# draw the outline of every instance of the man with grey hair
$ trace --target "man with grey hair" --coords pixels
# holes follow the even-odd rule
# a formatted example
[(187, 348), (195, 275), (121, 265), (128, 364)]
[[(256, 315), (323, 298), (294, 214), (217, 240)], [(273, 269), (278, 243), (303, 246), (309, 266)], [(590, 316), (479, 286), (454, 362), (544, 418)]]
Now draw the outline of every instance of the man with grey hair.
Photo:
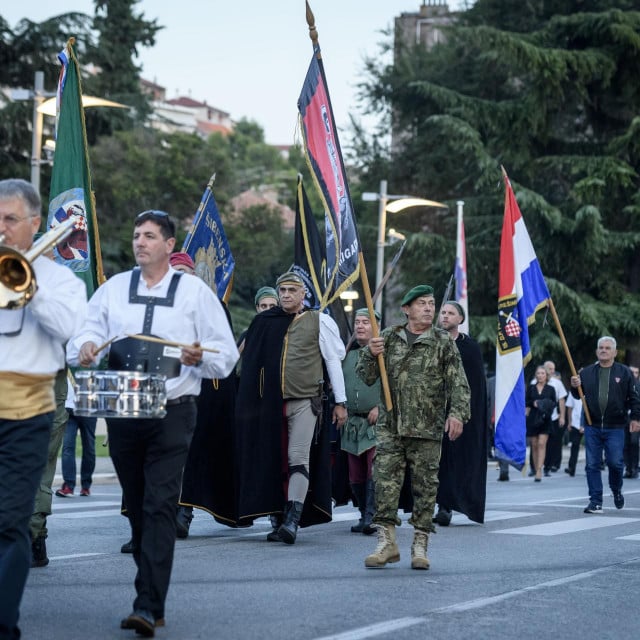
[[(86, 315), (86, 290), (82, 281), (69, 269), (43, 256), (37, 256), (31, 263), (38, 287), (28, 304), (12, 308), (5, 298), (13, 298), (10, 283), (3, 279), (1, 284), (0, 333), (0, 486), (0, 613), (0, 637), (19, 637), (19, 607), (31, 562), (29, 520), (34, 510), (34, 500), (47, 460), (47, 453), (55, 409), (54, 382), (56, 374), (65, 367), (64, 344), (74, 333)], [(16, 249), (23, 254), (31, 248), (34, 235), (40, 227), (41, 201), (33, 186), (23, 179), (0, 180), (0, 243)]]
[(590, 418), (585, 427), (586, 472), (590, 501), (583, 512), (600, 515), (603, 511), (603, 488), (600, 465), (603, 449), (609, 470), (609, 485), (613, 494), (614, 504), (617, 509), (623, 509), (625, 502), (622, 492), (623, 478), (623, 461), (624, 429), (629, 419), (631, 432), (640, 429), (640, 399), (633, 375), (627, 366), (616, 362), (616, 340), (610, 336), (603, 336), (598, 340), (596, 349), (597, 363), (584, 368), (579, 374), (571, 378), (571, 392), (574, 397), (578, 397), (578, 387), (582, 386)]

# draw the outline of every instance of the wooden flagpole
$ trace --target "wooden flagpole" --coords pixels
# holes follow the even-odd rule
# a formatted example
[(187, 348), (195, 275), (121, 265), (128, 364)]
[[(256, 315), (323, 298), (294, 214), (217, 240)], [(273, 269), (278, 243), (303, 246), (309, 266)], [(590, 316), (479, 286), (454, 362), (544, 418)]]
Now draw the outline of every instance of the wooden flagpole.
[[(375, 322), (375, 316), (373, 303), (365, 263), (360, 244), (358, 239), (359, 248), (358, 255), (359, 267), (363, 291), (369, 316), (373, 321), (371, 322), (373, 337), (379, 337), (379, 330), (377, 322)], [(393, 408), (387, 374), (383, 354), (379, 354), (377, 358), (384, 397), (386, 410), (389, 411)], [(309, 4), (308, 0), (305, 0), (306, 8), (306, 18), (309, 29), (309, 36), (313, 44), (314, 52), (317, 48), (317, 57), (321, 60), (321, 54), (319, 49), (318, 34), (315, 24), (315, 18)]]
[[(553, 302), (550, 296), (549, 301), (549, 307), (557, 329), (570, 369), (572, 376), (578, 376), (562, 327)], [(581, 400), (587, 424), (591, 426), (592, 422), (583, 391), (581, 386), (576, 387)]]

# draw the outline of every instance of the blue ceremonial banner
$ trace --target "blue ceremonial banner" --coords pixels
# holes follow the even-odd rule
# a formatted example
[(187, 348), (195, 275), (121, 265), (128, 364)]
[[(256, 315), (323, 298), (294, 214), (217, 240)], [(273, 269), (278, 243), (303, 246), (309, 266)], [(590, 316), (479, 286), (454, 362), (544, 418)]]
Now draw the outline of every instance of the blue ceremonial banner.
[(183, 245), (182, 251), (190, 255), (194, 262), (196, 274), (210, 286), (221, 300), (227, 302), (232, 290), (233, 274), (235, 262), (224, 231), (215, 199), (211, 189), (215, 175), (211, 179), (204, 193), (189, 233)]
[(498, 299), (498, 327), (496, 357), (495, 422), (495, 444), (496, 456), (520, 469), (524, 466), (526, 454), (526, 431), (524, 366), (531, 358), (528, 326), (534, 323), (536, 312), (549, 304), (550, 296), (541, 269), (509, 180), (504, 172), (506, 191), (500, 255)]
[(298, 107), (306, 157), (325, 208), (327, 271), (328, 285), (321, 304), (322, 309), (334, 300), (358, 278), (360, 245), (340, 147), (319, 47), (316, 46), (298, 102)]
[(305, 283), (305, 305), (313, 309), (320, 308), (322, 299), (326, 289), (326, 251), (308, 201), (301, 174), (299, 175), (297, 186), (296, 211), (294, 238), (294, 263), (291, 270), (298, 274)]

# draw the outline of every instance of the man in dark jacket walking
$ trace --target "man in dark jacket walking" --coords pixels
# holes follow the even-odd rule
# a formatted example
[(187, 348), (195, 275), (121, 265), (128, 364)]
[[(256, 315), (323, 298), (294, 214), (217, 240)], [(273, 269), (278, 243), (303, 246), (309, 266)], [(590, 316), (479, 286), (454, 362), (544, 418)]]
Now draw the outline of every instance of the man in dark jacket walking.
[(603, 449), (609, 470), (609, 485), (613, 493), (615, 508), (622, 509), (625, 502), (622, 492), (623, 476), (623, 463), (624, 429), (629, 419), (632, 432), (640, 429), (640, 397), (632, 374), (628, 367), (614, 361), (617, 354), (616, 340), (609, 336), (603, 336), (598, 340), (596, 353), (598, 362), (583, 369), (579, 375), (571, 378), (572, 395), (578, 397), (577, 388), (582, 385), (591, 421), (585, 428), (586, 472), (590, 501), (584, 513), (602, 514), (603, 488), (600, 465)]

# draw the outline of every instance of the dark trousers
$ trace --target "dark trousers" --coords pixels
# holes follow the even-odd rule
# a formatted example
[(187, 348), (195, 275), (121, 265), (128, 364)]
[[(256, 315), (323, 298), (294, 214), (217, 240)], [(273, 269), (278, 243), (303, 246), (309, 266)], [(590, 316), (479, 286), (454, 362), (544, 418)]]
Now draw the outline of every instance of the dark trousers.
[(559, 422), (557, 419), (552, 421), (551, 428), (547, 442), (546, 447), (544, 466), (544, 470), (548, 471), (552, 468), (560, 469), (562, 461), (562, 454), (563, 436), (565, 427), (559, 427)]
[(640, 434), (639, 432), (631, 433), (630, 430), (629, 425), (625, 426), (624, 449), (623, 453), (624, 457), (624, 466), (629, 474), (634, 474), (638, 472), (639, 456), (639, 448)]
[(579, 453), (580, 444), (582, 439), (582, 434), (579, 429), (569, 428), (570, 447), (570, 455), (568, 465), (569, 470), (572, 475), (575, 473), (578, 459)]
[(623, 484), (623, 455), (624, 433), (623, 428), (605, 428), (590, 426), (585, 426), (586, 473), (590, 498), (593, 503), (602, 505), (603, 499), (603, 486), (601, 472), (601, 463), (603, 449), (608, 468), (609, 486), (613, 493), (620, 492)]
[(149, 610), (156, 619), (164, 617), (164, 607), (171, 574), (176, 534), (176, 507), (179, 497), (183, 470), (196, 420), (196, 403), (192, 402), (168, 406), (166, 418), (160, 419), (107, 419), (110, 452), (122, 489), (131, 526), (134, 549), (133, 556), (137, 566), (135, 585), (137, 595), (132, 608)]
[(95, 435), (97, 418), (76, 416), (70, 410), (63, 441), (61, 461), (63, 480), (70, 488), (74, 489), (76, 482), (76, 437), (79, 430), (80, 434), (82, 447), (81, 467), (80, 471), (81, 487), (87, 489), (91, 487), (96, 458), (95, 449)]
[(29, 521), (33, 512), (35, 497), (47, 459), (47, 452), (54, 413), (50, 412), (23, 421), (0, 419), (0, 521), (0, 639), (21, 637), (18, 627), (19, 607), (31, 563), (31, 548), (29, 530)]

